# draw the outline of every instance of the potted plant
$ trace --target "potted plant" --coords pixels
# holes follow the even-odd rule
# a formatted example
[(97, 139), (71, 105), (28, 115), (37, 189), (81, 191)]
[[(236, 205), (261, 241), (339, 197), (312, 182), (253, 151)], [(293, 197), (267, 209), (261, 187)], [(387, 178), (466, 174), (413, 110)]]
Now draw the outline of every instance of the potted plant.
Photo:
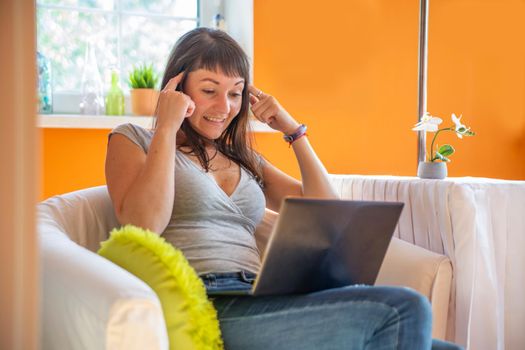
[(447, 144), (440, 146), (438, 145), (434, 146), (438, 134), (445, 131), (452, 131), (461, 139), (465, 136), (474, 136), (475, 133), (461, 123), (461, 115), (459, 118), (452, 112), (451, 119), (454, 124), (449, 127), (439, 128), (439, 126), (442, 122), (441, 118), (433, 116), (432, 117), (427, 111), (420, 121), (416, 124), (412, 130), (416, 131), (431, 132), (435, 133), (432, 139), (431, 144), (430, 151), (427, 158), (427, 161), (418, 163), (418, 177), (430, 179), (444, 179), (447, 175), (447, 168), (446, 163), (450, 161), (449, 156), (453, 154), (455, 150), (451, 145)]
[(134, 66), (132, 71), (129, 74), (129, 82), (131, 97), (132, 113), (136, 115), (150, 116), (154, 115), (159, 95), (159, 91), (155, 90), (158, 80), (158, 76), (153, 69), (152, 65), (143, 64), (137, 67)]

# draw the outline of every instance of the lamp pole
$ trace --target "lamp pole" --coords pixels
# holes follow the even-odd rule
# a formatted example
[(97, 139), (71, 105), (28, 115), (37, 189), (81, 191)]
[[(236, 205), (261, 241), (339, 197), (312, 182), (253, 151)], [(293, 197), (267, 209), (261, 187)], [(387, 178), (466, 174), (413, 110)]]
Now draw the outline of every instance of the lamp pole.
[[(428, 22), (429, 12), (428, 10), (429, 0), (420, 0), (420, 11), (419, 22), (420, 26), (419, 31), (419, 53), (418, 76), (419, 77), (418, 84), (418, 123), (427, 110), (427, 73), (428, 51)], [(418, 131), (418, 164), (425, 161), (426, 149), (426, 136), (425, 131)]]

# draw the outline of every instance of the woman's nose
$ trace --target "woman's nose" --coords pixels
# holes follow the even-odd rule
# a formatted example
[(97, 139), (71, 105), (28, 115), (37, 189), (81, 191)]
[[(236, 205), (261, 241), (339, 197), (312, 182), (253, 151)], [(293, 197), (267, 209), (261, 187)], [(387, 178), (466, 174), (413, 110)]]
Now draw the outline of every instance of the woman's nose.
[(226, 114), (229, 114), (231, 108), (230, 103), (229, 97), (226, 93), (226, 95), (222, 95), (222, 94), (217, 97), (216, 106), (217, 113), (218, 112)]

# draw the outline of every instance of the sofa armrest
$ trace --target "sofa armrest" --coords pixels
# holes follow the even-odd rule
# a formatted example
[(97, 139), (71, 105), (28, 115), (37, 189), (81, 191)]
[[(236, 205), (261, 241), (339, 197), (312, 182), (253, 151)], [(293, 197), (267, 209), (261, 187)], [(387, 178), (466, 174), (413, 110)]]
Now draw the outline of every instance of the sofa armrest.
[(433, 321), (433, 327), (432, 334), (434, 338), (445, 339), (447, 326), (448, 310), (451, 290), (452, 278), (452, 266), (448, 257), (427, 250), (396, 238), (393, 238), (388, 249), (376, 281), (376, 285), (406, 286), (414, 289), (428, 297), (432, 305)]
[(163, 315), (159, 300), (151, 288), (130, 273), (102, 257), (76, 244), (50, 219), (40, 215), (38, 226), (40, 249), (42, 290), (41, 301), (42, 349), (168, 349), (168, 339)]

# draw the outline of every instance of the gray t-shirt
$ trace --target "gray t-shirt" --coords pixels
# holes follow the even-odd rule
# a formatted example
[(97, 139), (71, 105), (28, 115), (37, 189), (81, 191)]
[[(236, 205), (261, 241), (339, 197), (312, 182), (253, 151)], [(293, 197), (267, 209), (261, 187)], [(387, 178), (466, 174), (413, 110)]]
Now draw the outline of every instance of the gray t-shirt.
[[(181, 152), (177, 150), (175, 169), (175, 197), (173, 211), (169, 224), (161, 235), (169, 242), (181, 250), (198, 274), (217, 272), (233, 272), (244, 270), (257, 273), (260, 267), (260, 257), (254, 235), (256, 227), (264, 215), (265, 199), (263, 192), (255, 179), (241, 167), (240, 182), (230, 197), (220, 188), (213, 177)], [(117, 133), (126, 136), (147, 154), (154, 132), (132, 124), (124, 124), (113, 129), (110, 135)]]

